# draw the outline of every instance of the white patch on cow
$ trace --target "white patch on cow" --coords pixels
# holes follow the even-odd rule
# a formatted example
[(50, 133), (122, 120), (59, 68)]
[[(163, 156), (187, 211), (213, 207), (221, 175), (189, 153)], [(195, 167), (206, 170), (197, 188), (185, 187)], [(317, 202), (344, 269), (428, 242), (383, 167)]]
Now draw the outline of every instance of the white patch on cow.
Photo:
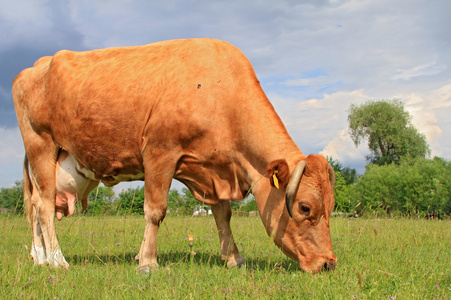
[(56, 250), (51, 252), (49, 256), (47, 257), (47, 261), (49, 265), (56, 268), (60, 267), (69, 268), (69, 265), (65, 259), (60, 249), (58, 249)]
[(33, 258), (35, 266), (36, 265), (40, 265), (45, 264), (46, 260), (45, 249), (42, 247), (38, 247), (33, 244), (35, 243), (33, 243), (30, 255)]
[(77, 172), (78, 163), (74, 157), (74, 156), (68, 153), (67, 157), (62, 156), (58, 159), (58, 163), (59, 167), (57, 170), (57, 190), (71, 193), (77, 196), (77, 195), (82, 196), (86, 190), (91, 181), (86, 177)]
[[(87, 169), (87, 168), (80, 166), (80, 165), (74, 158), (75, 162), (75, 165), (74, 165), (77, 171), (85, 177), (91, 180), (97, 180), (93, 171)], [(69, 155), (72, 157), (73, 157), (70, 153)]]

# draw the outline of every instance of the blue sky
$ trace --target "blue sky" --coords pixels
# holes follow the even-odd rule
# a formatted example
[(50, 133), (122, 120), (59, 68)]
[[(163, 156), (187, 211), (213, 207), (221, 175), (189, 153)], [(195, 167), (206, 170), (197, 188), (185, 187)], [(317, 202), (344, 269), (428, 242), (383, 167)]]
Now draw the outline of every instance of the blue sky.
[(305, 154), (320, 153), (333, 156), (345, 165), (363, 171), (367, 149), (364, 145), (356, 149), (349, 137), (346, 119), (349, 105), (362, 103), (369, 99), (401, 99), (412, 116), (414, 125), (427, 136), (433, 155), (451, 159), (451, 20), (449, 16), (451, 5), (449, 0), (422, 1), (402, 0), (398, 1), (380, 0), (321, 0), (201, 1), (179, 0), (153, 1), (102, 1), (98, 0), (72, 1), (0, 0), (0, 187), (7, 187), (22, 178), (23, 147), (15, 116), (11, 93), (12, 80), (23, 69), (31, 66), (40, 56), (53, 55), (57, 50), (66, 49), (81, 51), (114, 46), (140, 45), (168, 39), (206, 37), (222, 39), (240, 48), (252, 63), (266, 93), (284, 122), (291, 136)]

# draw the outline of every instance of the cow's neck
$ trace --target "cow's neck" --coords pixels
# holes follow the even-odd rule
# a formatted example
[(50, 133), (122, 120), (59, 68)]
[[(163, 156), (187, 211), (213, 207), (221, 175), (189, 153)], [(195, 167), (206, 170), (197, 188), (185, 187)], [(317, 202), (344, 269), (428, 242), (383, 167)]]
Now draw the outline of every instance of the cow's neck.
[(289, 135), (284, 125), (272, 106), (267, 99), (254, 109), (250, 109), (249, 113), (244, 116), (241, 122), (247, 125), (240, 128), (241, 132), (241, 152), (244, 156), (245, 163), (241, 165), (247, 164), (246, 169), (246, 173), (250, 176), (247, 178), (249, 185), (253, 186), (260, 177), (266, 174), (266, 169), (267, 165), (275, 160), (282, 159), (286, 159), (291, 171), (295, 164), (305, 156), (300, 150)]
[(297, 162), (305, 157), (289, 135), (285, 127), (273, 108), (270, 104), (262, 106), (257, 117), (248, 119), (246, 123), (250, 125), (248, 130), (253, 131), (253, 135), (249, 133), (245, 140), (246, 148), (243, 152), (245, 156), (246, 163), (248, 164), (246, 170), (248, 183), (255, 198), (259, 213), (269, 235), (271, 235), (280, 226), (279, 221), (281, 216), (284, 211), (285, 199), (285, 189), (278, 190), (272, 187), (266, 174), (266, 168), (269, 163), (278, 159), (285, 159), (289, 165), (290, 173), (292, 172)]

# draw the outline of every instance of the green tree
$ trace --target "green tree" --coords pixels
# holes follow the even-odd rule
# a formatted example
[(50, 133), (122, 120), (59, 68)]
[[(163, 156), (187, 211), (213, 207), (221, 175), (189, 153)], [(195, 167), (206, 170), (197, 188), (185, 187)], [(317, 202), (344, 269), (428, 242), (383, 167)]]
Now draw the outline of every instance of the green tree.
[(332, 158), (333, 157), (327, 157), (327, 159), (329, 163), (332, 167), (336, 173), (340, 173), (340, 175), (345, 181), (345, 185), (349, 185), (355, 182), (358, 177), (357, 171), (355, 169), (348, 167), (343, 167), (342, 163), (337, 160)]
[(191, 215), (195, 209), (195, 206), (201, 204), (196, 200), (194, 198), (186, 187), (182, 189), (182, 194), (180, 194), (179, 191), (174, 189), (169, 191), (168, 198), (168, 209), (169, 213), (177, 215)]
[(335, 204), (334, 211), (345, 212), (351, 212), (352, 208), (352, 205), (350, 199), (350, 195), (351, 187), (347, 184), (345, 179), (343, 177), (340, 172), (335, 172), (336, 181), (335, 183), (334, 192)]
[(115, 198), (115, 193), (112, 187), (99, 186), (92, 191), (88, 197), (88, 206), (87, 210), (89, 214), (97, 215), (98, 214), (106, 214), (111, 212)]
[(258, 210), (255, 198), (251, 193), (244, 201), (244, 203), (241, 208), (243, 212), (244, 211), (248, 212), (252, 211), (256, 211)]
[(244, 212), (256, 211), (258, 210), (255, 199), (254, 195), (250, 194), (248, 194), (246, 198), (242, 200), (238, 201), (230, 201), (231, 206), (233, 211), (246, 211)]
[(180, 214), (188, 215), (192, 215), (195, 210), (201, 208), (202, 208), (208, 211), (209, 207), (210, 206), (204, 205), (200, 202), (196, 200), (189, 190), (188, 188), (182, 188), (182, 194), (183, 192), (182, 200), (183, 201), (179, 202), (180, 207), (179, 210)]
[(378, 101), (368, 101), (359, 106), (352, 104), (349, 110), (348, 120), (351, 138), (353, 139), (355, 146), (360, 145), (363, 141), (367, 141), (371, 154), (365, 158), (370, 163), (380, 165), (389, 164), (394, 162), (399, 163), (402, 158), (409, 157), (424, 157), (428, 156), (430, 151), (425, 136), (419, 132), (411, 123), (411, 117), (408, 112), (404, 110), (404, 106), (403, 102), (396, 100), (388, 101), (384, 100)]
[(341, 172), (343, 168), (342, 163), (337, 160), (333, 158), (328, 156), (327, 159), (329, 164), (331, 165), (335, 172)]
[(358, 179), (358, 175), (356, 169), (348, 167), (344, 167), (341, 171), (340, 173), (341, 175), (344, 179), (346, 183), (346, 185), (350, 185), (354, 183)]
[(143, 205), (144, 207), (144, 187), (129, 188), (119, 193), (119, 208), (118, 206), (119, 211), (127, 213), (131, 213), (144, 214)]
[(10, 188), (0, 188), (0, 207), (5, 208), (14, 213), (19, 213), (23, 212), (23, 180), (21, 181), (16, 181), (14, 185)]

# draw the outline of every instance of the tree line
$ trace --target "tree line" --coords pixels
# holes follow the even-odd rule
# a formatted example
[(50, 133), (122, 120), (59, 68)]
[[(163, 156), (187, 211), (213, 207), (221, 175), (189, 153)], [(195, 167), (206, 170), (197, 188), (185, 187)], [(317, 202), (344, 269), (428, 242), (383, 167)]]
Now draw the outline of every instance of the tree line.
[[(129, 188), (116, 194), (112, 187), (108, 187), (100, 185), (92, 191), (88, 197), (88, 207), (85, 213), (88, 215), (112, 215), (135, 214), (144, 214), (143, 208), (144, 202), (144, 187)], [(187, 188), (184, 188), (180, 191), (175, 189), (169, 190), (167, 212), (172, 215), (191, 215), (197, 211), (208, 213), (210, 207), (196, 200)], [(23, 181), (16, 181), (12, 188), (0, 188), (0, 207), (3, 211), (0, 213), (7, 214), (18, 214), (23, 213)], [(236, 211), (253, 211), (257, 210), (255, 200), (251, 194), (245, 199), (238, 202), (231, 202), (232, 208)], [(83, 213), (80, 202), (76, 204), (76, 213)]]
[[(399, 100), (372, 100), (360, 105), (351, 105), (348, 111), (349, 133), (356, 147), (366, 141), (371, 154), (366, 157), (367, 164), (364, 174), (358, 175), (355, 169), (344, 167), (338, 160), (328, 158), (336, 173), (335, 198), (335, 211), (361, 214), (396, 215), (427, 217), (443, 217), (451, 215), (451, 162), (439, 157), (430, 158), (430, 149), (425, 136), (412, 125), (410, 114), (404, 108), (404, 104)], [(143, 214), (144, 187), (131, 188), (121, 191), (117, 196), (112, 188), (100, 186), (89, 195), (87, 213), (92, 215), (105, 214)], [(172, 189), (168, 195), (168, 213), (178, 215), (190, 215), (199, 210), (209, 211), (209, 207), (194, 199), (189, 190), (185, 188), (180, 191)], [(23, 209), (22, 181), (17, 181), (12, 188), (0, 188), (0, 207), (3, 213), (21, 213)], [(231, 202), (233, 210), (248, 211), (257, 211), (255, 200), (251, 195), (241, 202)]]

